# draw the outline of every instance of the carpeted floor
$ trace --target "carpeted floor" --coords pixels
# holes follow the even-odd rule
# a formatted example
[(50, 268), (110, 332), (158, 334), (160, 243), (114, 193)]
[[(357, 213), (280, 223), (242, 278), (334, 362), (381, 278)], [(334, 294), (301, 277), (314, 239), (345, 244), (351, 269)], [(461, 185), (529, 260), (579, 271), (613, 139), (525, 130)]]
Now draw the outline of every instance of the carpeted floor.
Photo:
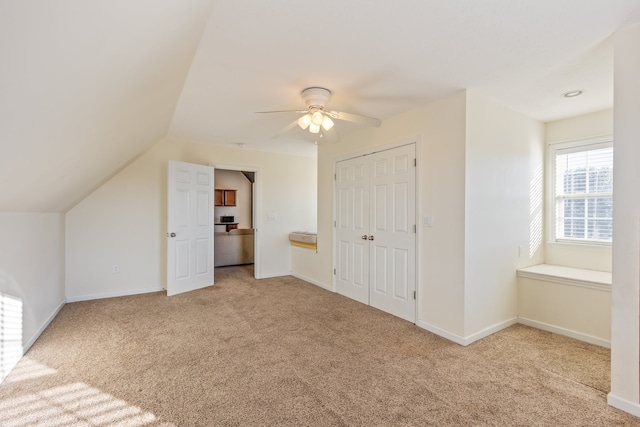
[(609, 350), (520, 325), (513, 326), (467, 347), (459, 346), (402, 320), (291, 277), (253, 280), (251, 266), (216, 269), (216, 286), (170, 298), (160, 293), (67, 304), (6, 380), (0, 386), (0, 426), (18, 426), (376, 426), (639, 426), (640, 420), (606, 405), (609, 384)]

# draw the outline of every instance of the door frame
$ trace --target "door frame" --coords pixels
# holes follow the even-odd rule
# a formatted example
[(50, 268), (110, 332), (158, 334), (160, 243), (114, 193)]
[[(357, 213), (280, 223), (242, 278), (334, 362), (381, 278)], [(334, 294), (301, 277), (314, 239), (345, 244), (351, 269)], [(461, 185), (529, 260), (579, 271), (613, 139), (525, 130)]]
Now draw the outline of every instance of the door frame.
[(416, 157), (415, 190), (415, 210), (416, 228), (415, 251), (415, 274), (416, 280), (415, 289), (416, 293), (415, 304), (415, 318), (413, 323), (417, 325), (422, 316), (418, 302), (420, 298), (420, 283), (422, 283), (422, 269), (420, 261), (421, 257), (421, 247), (420, 242), (422, 241), (421, 218), (421, 184), (422, 180), (421, 163), (421, 136), (417, 135), (384, 145), (373, 147), (333, 158), (333, 173), (334, 179), (332, 187), (333, 201), (332, 254), (332, 266), (333, 270), (332, 279), (332, 292), (337, 293), (337, 280), (335, 272), (337, 271), (337, 231), (336, 227), (337, 221), (337, 193), (336, 188), (337, 182), (336, 178), (338, 162), (389, 150), (403, 146), (414, 144)]
[(215, 163), (209, 163), (209, 166), (214, 167), (214, 177), (216, 169), (239, 171), (253, 172), (255, 177), (253, 185), (252, 204), (252, 208), (254, 235), (254, 278), (258, 279), (261, 278), (260, 245), (259, 246), (260, 238), (259, 230), (261, 227), (262, 209), (259, 195), (261, 192), (259, 174), (260, 176), (259, 168), (252, 166), (245, 166), (225, 164)]

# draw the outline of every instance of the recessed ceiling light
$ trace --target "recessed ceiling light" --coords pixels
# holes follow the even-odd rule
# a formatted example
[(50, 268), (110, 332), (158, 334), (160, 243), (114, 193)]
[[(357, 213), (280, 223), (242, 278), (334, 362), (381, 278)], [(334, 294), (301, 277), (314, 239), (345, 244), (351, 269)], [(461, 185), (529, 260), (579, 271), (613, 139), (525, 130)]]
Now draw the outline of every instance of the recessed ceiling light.
[(569, 98), (575, 97), (580, 95), (584, 93), (583, 92), (582, 90), (571, 90), (573, 91), (569, 91), (562, 94), (562, 97)]

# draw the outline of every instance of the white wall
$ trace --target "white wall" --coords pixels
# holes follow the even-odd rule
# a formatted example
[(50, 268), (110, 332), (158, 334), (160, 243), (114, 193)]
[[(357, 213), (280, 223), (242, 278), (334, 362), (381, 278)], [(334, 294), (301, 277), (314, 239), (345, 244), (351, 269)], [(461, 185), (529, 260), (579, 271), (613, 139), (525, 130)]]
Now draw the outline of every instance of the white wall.
[(314, 254), (316, 269), (311, 272), (313, 280), (328, 288), (333, 287), (333, 216), (334, 208), (333, 191), (334, 187), (333, 170), (336, 159), (354, 153), (366, 151), (376, 147), (409, 139), (419, 139), (419, 192), (417, 202), (419, 216), (428, 214), (434, 217), (434, 226), (430, 228), (418, 228), (420, 281), (418, 285), (418, 325), (456, 339), (464, 334), (464, 184), (465, 92), (461, 92), (383, 121), (381, 128), (366, 128), (344, 136), (338, 144), (318, 146), (318, 253)]
[(610, 290), (585, 287), (528, 278), (519, 277), (518, 309), (519, 321), (524, 324), (568, 336), (605, 347), (610, 347), (611, 333), (611, 294)]
[[(550, 162), (546, 162), (546, 172), (547, 176), (545, 196), (546, 204), (545, 217), (546, 221), (545, 234), (545, 258), (544, 262), (548, 264), (610, 272), (612, 271), (612, 253), (611, 246), (601, 245), (579, 245), (568, 243), (558, 243), (552, 242), (553, 236), (553, 190), (550, 177), (552, 170)], [(613, 134), (613, 109), (601, 111), (570, 118), (545, 123), (546, 157), (549, 152), (549, 145), (557, 143), (603, 136), (609, 136)]]
[(542, 222), (543, 160), (544, 128), (542, 123), (506, 108), (473, 91), (467, 91), (465, 186), (465, 336), (468, 340), (475, 336), (515, 322), (517, 318), (517, 268), (538, 264), (543, 262)]
[(0, 337), (3, 341), (1, 346), (4, 350), (0, 368), (2, 375), (6, 373), (9, 364), (16, 361), (8, 350), (19, 351), (21, 356), (23, 351), (28, 349), (61, 308), (65, 301), (64, 288), (64, 221), (62, 213), (0, 213), (0, 279), (0, 299), (9, 299), (18, 303), (22, 314), (21, 322), (22, 326), (17, 342), (7, 342), (9, 325), (0, 325)]
[(640, 342), (639, 335), (640, 261), (640, 192), (637, 187), (640, 182), (640, 169), (637, 164), (640, 157), (640, 86), (637, 79), (640, 74), (640, 25), (636, 25), (614, 34), (615, 51), (614, 72), (615, 85), (614, 96), (614, 132), (615, 136), (614, 163), (614, 214), (612, 312), (611, 390), (608, 403), (640, 416), (639, 373), (640, 356), (639, 351)]
[[(316, 169), (315, 159), (206, 144), (182, 142), (166, 139), (160, 141), (151, 149), (69, 211), (66, 216), (66, 290), (68, 300), (85, 299), (157, 290), (166, 285), (166, 188), (168, 159), (204, 164), (220, 164), (249, 167), (256, 170), (257, 204), (263, 215), (255, 220), (260, 237), (260, 245), (257, 251), (261, 268), (257, 277), (267, 277), (290, 274), (290, 248), (288, 240), (289, 232), (315, 222), (316, 200), (314, 189)], [(276, 213), (277, 221), (266, 221), (266, 213)], [(112, 264), (120, 264), (120, 274), (112, 273)]]
[[(215, 169), (215, 189), (227, 189), (236, 190), (236, 206), (218, 206), (214, 208), (215, 221), (218, 222), (221, 215), (231, 215), (235, 217), (235, 222), (238, 222), (238, 228), (252, 228), (252, 220), (251, 216), (252, 208), (252, 194), (251, 189), (252, 185), (245, 175), (240, 171), (220, 169)], [(224, 226), (216, 226), (216, 231), (225, 231)]]
[[(344, 136), (340, 144), (319, 146), (319, 212), (317, 265), (323, 265), (315, 280), (329, 288), (332, 283), (333, 251), (333, 167), (336, 159), (402, 140), (419, 139), (419, 172), (418, 217), (433, 216), (433, 227), (418, 227), (419, 248), (418, 325), (458, 342), (467, 343), (514, 322), (517, 317), (517, 268), (542, 262), (542, 199), (543, 127), (541, 123), (502, 107), (473, 92), (460, 92), (443, 99), (383, 121), (381, 128), (369, 128)], [(523, 246), (523, 255), (518, 257), (518, 246)]]

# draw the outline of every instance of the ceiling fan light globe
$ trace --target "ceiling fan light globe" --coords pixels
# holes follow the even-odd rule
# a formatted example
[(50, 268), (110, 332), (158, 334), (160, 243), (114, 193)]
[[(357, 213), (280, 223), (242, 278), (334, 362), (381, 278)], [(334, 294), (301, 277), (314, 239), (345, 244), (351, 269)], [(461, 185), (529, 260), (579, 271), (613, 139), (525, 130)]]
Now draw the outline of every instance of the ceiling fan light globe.
[(322, 123), (322, 127), (325, 131), (329, 131), (334, 125), (334, 122), (328, 116), (324, 116)]
[(319, 111), (315, 111), (317, 112), (314, 112), (311, 118), (311, 121), (314, 125), (319, 126), (323, 123), (324, 117), (324, 115)]
[(319, 133), (320, 129), (320, 125), (316, 125), (315, 123), (310, 123), (309, 128), (309, 132), (313, 134), (315, 134)]
[(297, 122), (300, 128), (304, 130), (305, 129), (310, 125), (311, 121), (311, 116), (308, 114), (306, 114), (299, 118)]

